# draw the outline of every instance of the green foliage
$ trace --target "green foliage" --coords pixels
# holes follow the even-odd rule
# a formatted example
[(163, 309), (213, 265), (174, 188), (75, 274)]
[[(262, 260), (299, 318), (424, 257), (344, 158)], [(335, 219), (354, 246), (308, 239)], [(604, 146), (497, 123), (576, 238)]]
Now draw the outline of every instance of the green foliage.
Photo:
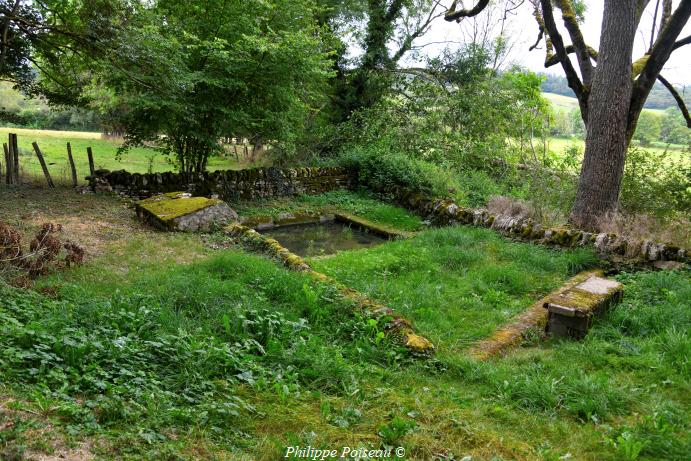
[(0, 369), (5, 384), (16, 385), (50, 401), (63, 419), (86, 431), (132, 424), (153, 436), (151, 442), (165, 440), (164, 428), (173, 425), (199, 425), (216, 430), (255, 410), (235, 392), (240, 385), (266, 390), (277, 384), (293, 393), (303, 386), (333, 393), (345, 392), (360, 373), (346, 357), (378, 361), (386, 361), (368, 332), (366, 320), (349, 315), (350, 307), (338, 301), (330, 288), (310, 285), (306, 276), (288, 272), (261, 258), (231, 253), (192, 267), (172, 269), (146, 275), (139, 286), (105, 299), (94, 298), (78, 287), (66, 287), (61, 300), (52, 300), (0, 285)]
[(654, 141), (659, 140), (661, 135), (662, 117), (652, 112), (647, 111), (643, 111), (640, 115), (633, 138), (641, 143), (642, 146), (649, 146)]
[(78, 108), (71, 108), (64, 110), (55, 110), (39, 99), (27, 99), (7, 82), (0, 82), (0, 99), (2, 103), (0, 110), (0, 123), (6, 126), (17, 126), (29, 128), (35, 128), (57, 130), (100, 131), (100, 117), (95, 111)]
[(382, 442), (387, 446), (393, 446), (399, 444), (401, 439), (416, 428), (417, 424), (414, 420), (405, 419), (398, 416), (396, 416), (388, 423), (383, 425), (379, 428), (378, 435), (382, 438)]
[(679, 144), (687, 146), (691, 143), (691, 131), (687, 126), (683, 116), (677, 108), (670, 108), (665, 111), (661, 121), (660, 136), (660, 140), (666, 143)]
[(357, 184), (385, 197), (394, 199), (402, 191), (409, 191), (442, 196), (449, 192), (446, 188), (450, 176), (442, 174), (441, 170), (429, 163), (404, 156), (387, 150), (363, 147), (363, 148), (354, 147), (353, 149), (344, 153), (339, 160), (341, 164), (349, 169), (355, 175)]
[(548, 104), (540, 97), (540, 78), (536, 75), (516, 68), (497, 74), (488, 68), (491, 51), (477, 46), (469, 46), (456, 54), (446, 55), (429, 63), (429, 70), (413, 73), (394, 81), (390, 95), (371, 106), (354, 113), (349, 120), (339, 126), (332, 142), (346, 152), (357, 149), (375, 152), (377, 156), (390, 153), (428, 162), (447, 170), (496, 170), (503, 160), (519, 157), (510, 140), (519, 140), (520, 145), (541, 131)]
[(136, 23), (121, 37), (115, 58), (103, 63), (97, 75), (100, 82), (117, 96), (110, 106), (123, 114), (119, 121), (125, 128), (129, 146), (152, 142), (158, 144), (161, 152), (172, 155), (181, 172), (204, 171), (209, 157), (221, 151), (217, 140), (222, 136), (248, 137), (253, 144), (271, 142), (289, 155), (300, 127), (323, 96), (324, 85), (329, 74), (329, 55), (322, 47), (321, 30), (314, 20), (317, 8), (311, 0), (297, 2), (280, 0), (231, 3), (213, 0), (202, 0), (194, 2), (161, 1), (150, 8), (140, 8)]
[(691, 167), (681, 159), (676, 161), (668, 158), (667, 152), (649, 151), (632, 147), (628, 152), (622, 186), (621, 199), (622, 205), (627, 211), (652, 213), (659, 216), (668, 216), (691, 209)]

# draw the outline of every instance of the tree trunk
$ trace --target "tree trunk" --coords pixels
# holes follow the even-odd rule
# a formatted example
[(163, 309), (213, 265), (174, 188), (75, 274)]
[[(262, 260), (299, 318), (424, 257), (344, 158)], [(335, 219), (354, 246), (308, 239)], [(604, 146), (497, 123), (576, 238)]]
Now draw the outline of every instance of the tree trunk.
[(636, 0), (605, 0), (598, 62), (593, 79), (591, 92), (588, 103), (589, 108), (585, 151), (575, 203), (571, 213), (571, 221), (581, 229), (597, 229), (599, 219), (604, 215), (617, 209), (619, 195), (628, 145), (627, 132), (627, 122), (632, 90), (632, 50), (637, 26), (636, 7)]

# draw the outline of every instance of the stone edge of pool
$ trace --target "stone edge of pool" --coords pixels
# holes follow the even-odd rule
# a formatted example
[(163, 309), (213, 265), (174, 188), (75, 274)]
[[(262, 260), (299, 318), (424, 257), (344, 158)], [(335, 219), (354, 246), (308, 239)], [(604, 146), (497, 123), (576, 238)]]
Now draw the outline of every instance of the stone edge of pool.
[(415, 332), (410, 321), (397, 314), (390, 308), (371, 299), (366, 295), (342, 284), (327, 275), (314, 270), (299, 256), (291, 252), (274, 239), (261, 234), (256, 230), (241, 224), (234, 223), (225, 227), (224, 232), (231, 237), (237, 238), (246, 245), (251, 247), (255, 250), (261, 251), (280, 261), (290, 270), (305, 272), (315, 280), (334, 286), (344, 298), (353, 302), (368, 316), (376, 318), (391, 317), (391, 321), (387, 322), (386, 333), (414, 353), (422, 355), (432, 355), (435, 349), (431, 341)]

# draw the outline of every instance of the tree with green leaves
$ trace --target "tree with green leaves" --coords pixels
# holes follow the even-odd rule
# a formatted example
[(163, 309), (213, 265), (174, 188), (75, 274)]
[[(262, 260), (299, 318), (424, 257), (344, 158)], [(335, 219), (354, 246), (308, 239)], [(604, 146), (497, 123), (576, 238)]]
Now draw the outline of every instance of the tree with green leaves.
[(686, 145), (691, 145), (691, 131), (687, 127), (683, 115), (673, 108), (668, 108), (663, 114), (661, 122), (660, 137), (662, 141), (666, 143)]
[(643, 111), (640, 116), (633, 139), (639, 141), (642, 146), (648, 146), (652, 143), (659, 140), (661, 135), (661, 125), (662, 117), (653, 112), (647, 111)]
[(86, 71), (94, 60), (111, 56), (112, 46), (137, 3), (126, 0), (82, 0), (78, 1), (46, 0), (36, 1), (0, 0), (0, 80), (8, 81), (28, 96), (45, 96), (52, 104), (71, 105), (83, 103), (82, 92), (84, 85), (91, 78)]
[[(605, 0), (599, 51), (588, 45), (580, 27), (585, 7), (581, 0), (531, 0), (538, 29), (538, 39), (532, 50), (544, 39), (546, 54), (545, 67), (560, 64), (565, 73), (569, 85), (578, 99), (582, 119), (586, 125), (586, 146), (577, 195), (570, 218), (577, 226), (589, 229), (597, 228), (599, 220), (607, 214), (617, 210), (627, 150), (646, 99), (657, 79), (673, 94), (690, 128), (691, 118), (683, 100), (675, 89), (660, 73), (673, 51), (691, 43), (691, 36), (678, 38), (691, 15), (691, 0), (681, 0), (675, 10), (672, 0)], [(650, 47), (642, 57), (633, 62), (633, 47), (641, 16), (649, 4), (654, 7), (653, 27), (650, 33)], [(458, 2), (454, 1), (444, 17), (452, 21), (477, 15), (489, 4), (489, 0), (480, 0), (470, 9), (458, 9)], [(571, 43), (567, 45), (555, 19), (555, 10), (561, 11), (561, 18)], [(575, 55), (579, 72), (569, 56)]]
[(316, 5), (310, 0), (282, 0), (234, 2), (219, 0), (174, 1), (162, 0), (139, 13), (140, 27), (129, 27), (121, 37), (114, 59), (102, 60), (95, 74), (96, 83), (116, 95), (111, 102), (121, 115), (118, 119), (126, 134), (125, 150), (131, 146), (149, 143), (170, 156), (181, 172), (196, 173), (205, 170), (209, 157), (221, 150), (219, 137), (249, 138), (254, 143), (269, 142), (289, 153), (295, 136), (322, 96), (330, 73), (330, 56), (323, 46), (323, 29), (316, 23)]
[(356, 34), (363, 54), (352, 63), (342, 59), (338, 64), (338, 70), (333, 99), (336, 109), (335, 120), (339, 122), (345, 120), (356, 110), (370, 107), (377, 103), (391, 87), (392, 77), (398, 70), (398, 62), (414, 48), (414, 42), (428, 31), (433, 21), (444, 14), (437, 0), (367, 0), (362, 16), (366, 18), (364, 28)]

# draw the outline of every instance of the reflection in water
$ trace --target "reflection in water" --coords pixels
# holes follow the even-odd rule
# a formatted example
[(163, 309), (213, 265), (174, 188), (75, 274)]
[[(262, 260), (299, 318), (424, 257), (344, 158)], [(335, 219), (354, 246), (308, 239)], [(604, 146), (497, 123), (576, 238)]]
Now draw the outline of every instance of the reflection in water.
[(386, 242), (385, 238), (367, 232), (357, 228), (352, 228), (347, 225), (336, 222), (327, 222), (329, 223), (286, 226), (262, 231), (262, 233), (275, 239), (292, 252), (304, 257), (332, 254), (342, 250), (348, 250), (371, 247)]

